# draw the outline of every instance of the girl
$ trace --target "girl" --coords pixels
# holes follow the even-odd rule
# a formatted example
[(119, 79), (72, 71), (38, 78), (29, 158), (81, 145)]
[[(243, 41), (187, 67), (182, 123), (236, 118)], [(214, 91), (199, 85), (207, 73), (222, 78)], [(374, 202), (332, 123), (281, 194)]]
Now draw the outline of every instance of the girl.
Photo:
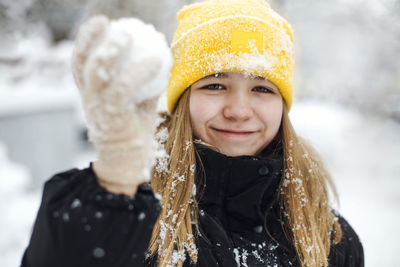
[[(73, 59), (73, 70), (81, 93), (89, 127), (89, 136), (98, 151), (98, 160), (85, 170), (75, 169), (56, 175), (46, 183), (42, 202), (29, 245), (24, 255), (22, 266), (303, 266), (363, 266), (363, 250), (357, 235), (346, 221), (329, 207), (328, 185), (332, 185), (330, 178), (313, 149), (297, 136), (287, 115), (292, 103), (292, 81), (294, 62), (292, 30), (287, 22), (270, 8), (263, 0), (209, 0), (185, 7), (178, 13), (178, 27), (171, 46), (173, 62), (167, 87), (168, 112), (158, 114), (162, 119), (157, 128), (158, 154), (152, 170), (150, 183), (145, 183), (149, 164), (148, 157), (154, 154), (151, 141), (155, 101), (162, 87), (155, 80), (162, 80), (167, 64), (146, 49), (152, 42), (143, 43), (138, 23), (134, 21), (109, 22), (105, 17), (94, 18), (83, 27), (78, 37)], [(138, 46), (148, 52), (138, 55)], [(163, 42), (157, 36), (154, 42)]]

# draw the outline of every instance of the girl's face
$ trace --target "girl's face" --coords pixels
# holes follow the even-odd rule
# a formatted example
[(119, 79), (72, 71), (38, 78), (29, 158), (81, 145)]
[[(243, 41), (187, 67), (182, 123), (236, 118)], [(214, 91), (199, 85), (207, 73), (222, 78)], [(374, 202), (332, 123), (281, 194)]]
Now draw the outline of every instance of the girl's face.
[(230, 156), (251, 155), (255, 155), (262, 151), (273, 139), (276, 135), (279, 129), (281, 123), (283, 108), (283, 101), (279, 90), (274, 84), (267, 80), (260, 77), (246, 76), (240, 73), (227, 72), (208, 76), (199, 80), (191, 86), (189, 107), (191, 123), (195, 137), (217, 148), (220, 153)]

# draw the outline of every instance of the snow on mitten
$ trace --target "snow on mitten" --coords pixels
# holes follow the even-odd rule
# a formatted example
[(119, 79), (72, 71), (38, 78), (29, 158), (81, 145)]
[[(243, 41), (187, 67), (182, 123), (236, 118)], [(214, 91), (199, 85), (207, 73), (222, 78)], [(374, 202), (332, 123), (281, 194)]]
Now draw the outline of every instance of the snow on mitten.
[(149, 179), (151, 168), (151, 160), (154, 147), (153, 136), (155, 128), (156, 110), (156, 103), (160, 94), (167, 86), (171, 61), (171, 54), (164, 35), (156, 31), (152, 25), (145, 24), (136, 18), (127, 18), (111, 21), (104, 16), (96, 16), (82, 26), (77, 37), (72, 59), (72, 70), (80, 91), (88, 128), (89, 138), (95, 145), (98, 155), (98, 159), (93, 165), (98, 178), (107, 182), (128, 185), (136, 185)]

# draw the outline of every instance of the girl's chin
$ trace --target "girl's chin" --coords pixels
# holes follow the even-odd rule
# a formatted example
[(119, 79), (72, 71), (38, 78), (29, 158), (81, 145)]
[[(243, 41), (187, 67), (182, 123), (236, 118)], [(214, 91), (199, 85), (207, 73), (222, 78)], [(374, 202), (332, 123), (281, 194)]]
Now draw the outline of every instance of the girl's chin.
[(238, 156), (253, 156), (257, 154), (262, 148), (253, 147), (252, 142), (248, 142), (248, 140), (240, 139), (229, 139), (224, 138), (222, 139), (213, 137), (215, 138), (205, 138), (203, 139), (194, 137), (201, 142), (211, 147), (210, 148), (224, 155), (233, 157)]
[(242, 148), (235, 147), (235, 149), (232, 149), (232, 147), (227, 148), (221, 147), (216, 147), (216, 148), (218, 152), (227, 156), (235, 157), (238, 156), (243, 156), (245, 155), (250, 156), (255, 155), (255, 151), (254, 150), (250, 150), (247, 148)]

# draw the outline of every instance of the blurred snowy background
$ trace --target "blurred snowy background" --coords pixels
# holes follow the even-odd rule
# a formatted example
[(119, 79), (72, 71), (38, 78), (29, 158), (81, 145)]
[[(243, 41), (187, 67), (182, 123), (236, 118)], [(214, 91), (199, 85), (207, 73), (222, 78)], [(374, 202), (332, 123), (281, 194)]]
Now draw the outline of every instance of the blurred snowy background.
[[(333, 0), (329, 1), (307, 0), (270, 0), (269, 3), (291, 23), (295, 32), (297, 68), (296, 72), (295, 101), (291, 114), (296, 129), (320, 151), (338, 186), (341, 204), (339, 210), (350, 222), (358, 233), (364, 245), (367, 267), (377, 266), (398, 267), (400, 204), (400, 92), (400, 0)], [(71, 75), (69, 63), (75, 35), (79, 24), (93, 14), (102, 13), (114, 18), (126, 16), (135, 16), (153, 24), (171, 40), (175, 24), (175, 13), (182, 5), (195, 1), (183, 0), (0, 0), (0, 246), (0, 267), (19, 266), (19, 262), (28, 240), (35, 215), (39, 205), (43, 182), (55, 173), (69, 168), (86, 166), (94, 157), (93, 149), (86, 139), (86, 133), (77, 90)]]

